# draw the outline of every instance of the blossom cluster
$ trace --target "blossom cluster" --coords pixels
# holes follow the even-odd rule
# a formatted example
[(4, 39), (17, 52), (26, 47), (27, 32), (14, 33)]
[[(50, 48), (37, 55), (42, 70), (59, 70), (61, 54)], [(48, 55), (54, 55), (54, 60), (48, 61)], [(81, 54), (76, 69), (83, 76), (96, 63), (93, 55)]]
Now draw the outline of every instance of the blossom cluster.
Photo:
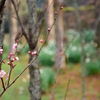
[(0, 46), (0, 54), (4, 53), (3, 52), (3, 50)]
[(3, 78), (5, 76), (6, 72), (4, 70), (0, 70), (0, 78)]

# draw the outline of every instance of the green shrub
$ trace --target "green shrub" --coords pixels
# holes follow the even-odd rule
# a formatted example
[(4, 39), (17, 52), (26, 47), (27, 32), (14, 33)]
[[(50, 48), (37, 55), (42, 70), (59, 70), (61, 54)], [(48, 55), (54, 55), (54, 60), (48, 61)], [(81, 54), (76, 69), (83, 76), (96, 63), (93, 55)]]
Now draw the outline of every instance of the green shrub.
[(41, 75), (40, 73), (42, 84), (41, 83), (42, 90), (43, 92), (47, 90), (48, 87), (54, 83), (54, 72), (51, 68), (45, 67), (47, 68), (42, 68), (40, 71)]
[(94, 47), (90, 44), (86, 44), (84, 47), (84, 53), (85, 57), (93, 57), (94, 56), (96, 51)]
[(94, 30), (84, 30), (83, 33), (83, 37), (85, 40), (85, 42), (90, 42), (94, 40), (95, 32)]
[[(70, 43), (71, 42), (72, 45), (80, 45), (80, 35), (79, 32), (75, 31), (75, 30), (70, 30), (68, 31), (68, 36), (67, 37), (68, 38), (68, 43)], [(74, 39), (73, 39), (74, 38)], [(72, 40), (73, 40), (73, 41)], [(71, 41), (72, 41), (72, 42)]]
[(22, 54), (28, 53), (29, 49), (29, 46), (27, 45), (26, 44), (22, 51)]
[(96, 60), (92, 60), (90, 61), (85, 63), (86, 69), (86, 75), (94, 75), (100, 73), (100, 61)]
[[(80, 48), (79, 46), (71, 46), (66, 50), (66, 54), (68, 57), (69, 62), (73, 63), (77, 63), (80, 62), (81, 57), (81, 53)], [(67, 60), (67, 59), (66, 58), (66, 60)]]
[(8, 50), (9, 49), (7, 44), (5, 43), (4, 42), (3, 52), (7, 52)]
[[(80, 62), (81, 56), (81, 45), (80, 41), (81, 43), (80, 39), (80, 35), (77, 31), (71, 30), (68, 31), (68, 37), (67, 35), (68, 39), (68, 45), (70, 42), (70, 46), (67, 50), (66, 48), (66, 53), (68, 57), (69, 61), (69, 62), (76, 63)], [(94, 32), (95, 34), (94, 30), (84, 30), (83, 33), (83, 37), (86, 44), (85, 43), (84, 49), (84, 53), (85, 57), (93, 57), (94, 56), (96, 51), (94, 47), (93, 46)]]
[(55, 55), (54, 50), (55, 52), (54, 48), (54, 44), (49, 44), (48, 46), (43, 48), (40, 53), (39, 56), (39, 62), (41, 65), (48, 66), (53, 66), (54, 64), (54, 53)]
[(24, 54), (28, 53), (29, 49), (29, 46), (27, 45), (26, 44), (24, 48), (23, 46), (19, 44), (18, 47), (19, 53), (17, 54)]

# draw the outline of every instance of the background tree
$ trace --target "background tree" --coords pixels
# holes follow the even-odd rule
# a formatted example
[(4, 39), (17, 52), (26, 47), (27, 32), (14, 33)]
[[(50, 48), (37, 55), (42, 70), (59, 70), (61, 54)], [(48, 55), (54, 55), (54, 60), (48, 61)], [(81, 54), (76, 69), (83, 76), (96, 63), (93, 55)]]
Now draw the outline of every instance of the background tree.
[[(47, 4), (49, 8), (46, 16), (46, 20), (47, 28), (50, 28), (52, 24), (54, 21), (54, 6), (53, 8), (54, 2), (51, 1), (53, 0), (47, 0)], [(55, 34), (55, 28), (54, 25), (50, 33), (49, 38), (50, 39), (54, 40)]]
[[(63, 55), (63, 48), (64, 50), (63, 46), (64, 48), (63, 43), (63, 14), (64, 13), (60, 12), (56, 20), (57, 20), (55, 24), (55, 32), (56, 30), (55, 35), (56, 45), (56, 49), (55, 62), (55, 68), (57, 68), (58, 67), (60, 63), (65, 61), (64, 58), (65, 57), (61, 55)], [(55, 6), (56, 12), (58, 10), (61, 3), (60, 0), (56, 0), (55, 2)], [(64, 63), (62, 67), (66, 67), (64, 65)], [(59, 62), (59, 63), (58, 64), (58, 62)]]
[(18, 32), (17, 23), (17, 19), (15, 18), (15, 14), (16, 15), (14, 10), (13, 7), (13, 6), (10, 0), (8, 0), (8, 4), (9, 8), (8, 6), (9, 12), (8, 18), (9, 20), (10, 34), (9, 42), (10, 40), (9, 44), (10, 42), (9, 50), (9, 54), (12, 53), (14, 53), (14, 50), (12, 49), (13, 45), (15, 42), (15, 38)]

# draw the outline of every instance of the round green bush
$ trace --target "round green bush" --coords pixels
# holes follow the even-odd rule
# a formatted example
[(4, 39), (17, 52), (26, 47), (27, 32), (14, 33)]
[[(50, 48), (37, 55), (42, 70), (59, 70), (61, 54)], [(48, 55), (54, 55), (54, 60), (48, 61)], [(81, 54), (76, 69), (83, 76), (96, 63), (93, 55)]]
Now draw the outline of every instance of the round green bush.
[[(80, 45), (80, 36), (79, 32), (78, 32), (74, 30), (69, 30), (68, 33), (68, 37), (67, 35), (68, 41), (69, 44), (71, 42), (72, 45)], [(73, 38), (74, 38), (74, 39), (73, 40)]]
[(8, 50), (8, 45), (5, 43), (4, 42), (3, 52), (7, 52)]
[(19, 52), (18, 54), (27, 54), (29, 50), (29, 46), (27, 45), (26, 44), (23, 48), (23, 46), (19, 44), (17, 50), (18, 48)]
[(54, 54), (55, 56), (54, 44), (49, 44), (48, 46), (43, 48), (40, 53), (39, 56), (39, 62), (41, 65), (48, 66), (53, 66), (54, 64)]
[(94, 30), (84, 30), (83, 33), (83, 37), (85, 41), (86, 42), (90, 42), (94, 40), (95, 32)]
[(92, 60), (90, 61), (89, 61), (85, 63), (86, 71), (86, 75), (94, 75), (100, 73), (100, 61), (96, 60)]
[(48, 87), (54, 83), (54, 73), (53, 69), (47, 67), (45, 68), (40, 69), (40, 74), (42, 83), (41, 84), (42, 90), (43, 92), (46, 91)]
[(84, 47), (84, 53), (85, 57), (93, 57), (95, 55), (96, 51), (96, 49), (90, 44), (86, 44)]
[[(68, 57), (69, 62), (73, 63), (77, 63), (80, 62), (81, 58), (81, 51), (79, 46), (71, 46), (66, 50), (66, 54)], [(67, 59), (66, 60), (67, 62)]]
[(23, 54), (28, 53), (29, 49), (29, 46), (27, 45), (26, 44), (22, 51)]

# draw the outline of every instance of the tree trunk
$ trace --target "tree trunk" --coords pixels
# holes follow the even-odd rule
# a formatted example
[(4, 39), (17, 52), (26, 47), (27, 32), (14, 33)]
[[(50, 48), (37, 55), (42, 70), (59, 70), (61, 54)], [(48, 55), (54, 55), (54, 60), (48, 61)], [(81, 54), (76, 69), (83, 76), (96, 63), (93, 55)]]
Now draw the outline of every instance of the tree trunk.
[[(0, 22), (0, 47), (3, 48), (3, 44), (4, 36), (4, 18), (2, 18), (2, 14), (1, 12), (0, 19), (2, 22), (1, 24)], [(0, 54), (0, 63), (2, 59), (2, 54)], [(1, 69), (1, 62), (0, 64), (0, 71)]]
[[(55, 64), (55, 68), (57, 68), (61, 62), (63, 66), (60, 67), (64, 68), (65, 67), (64, 63), (65, 65), (65, 61), (63, 53), (64, 46), (63, 45), (63, 19), (62, 15), (63, 17), (63, 12), (59, 12), (58, 16), (56, 20), (56, 27), (55, 28), (56, 32), (55, 36), (56, 40), (56, 55)], [(60, 3), (59, 0), (56, 0), (55, 5), (57, 11), (60, 7)]]
[(95, 8), (95, 13), (97, 21), (95, 22), (97, 22), (96, 25), (96, 26), (95, 39), (94, 39), (97, 44), (97, 48), (100, 48), (100, 1), (98, 1), (100, 0), (96, 1)]
[[(37, 5), (36, 0), (28, 0), (28, 6), (29, 12), (28, 10), (29, 14), (28, 17), (29, 15), (29, 40), (28, 44), (29, 42), (29, 47), (32, 53), (35, 49), (36, 50), (37, 43), (38, 39), (37, 30), (36, 23), (37, 25)], [(31, 100), (41, 100), (41, 80), (40, 76), (39, 67), (36, 59), (35, 62), (32, 63), (30, 67), (29, 65), (30, 82), (29, 88)], [(30, 62), (33, 58), (34, 57), (30, 56), (29, 61)]]
[[(48, 7), (49, 7), (46, 18), (47, 28), (50, 28), (54, 21), (54, 13), (53, 4), (52, 0), (47, 0)], [(48, 38), (50, 41), (51, 39), (54, 40), (55, 34), (55, 30), (54, 25), (53, 27)]]
[(9, 1), (11, 0), (9, 0), (8, 5), (9, 3), (9, 16), (10, 30), (10, 36), (9, 40), (10, 38), (9, 42), (10, 40), (9, 53), (14, 53), (15, 51), (16, 50), (12, 49), (12, 47), (15, 42), (15, 37), (17, 33), (17, 20), (13, 17), (15, 17), (15, 13), (12, 3)]
[[(5, 3), (6, 0), (0, 0), (0, 47), (3, 48), (3, 44), (4, 34), (4, 24), (3, 15), (3, 11)], [(2, 55), (0, 55), (0, 63), (2, 59)], [(1, 69), (1, 62), (0, 64), (0, 71)]]

